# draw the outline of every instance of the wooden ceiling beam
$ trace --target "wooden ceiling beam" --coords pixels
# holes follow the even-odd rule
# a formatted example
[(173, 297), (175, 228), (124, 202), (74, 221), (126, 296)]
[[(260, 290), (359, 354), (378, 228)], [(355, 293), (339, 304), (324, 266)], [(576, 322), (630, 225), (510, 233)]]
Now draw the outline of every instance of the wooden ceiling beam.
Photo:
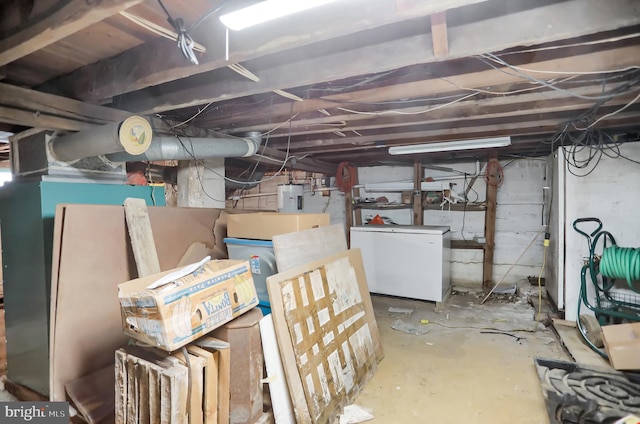
[(230, 64), (242, 62), (294, 48), (350, 35), (359, 32), (429, 15), (449, 9), (483, 2), (487, 0), (463, 0), (421, 1), (401, 10), (396, 9), (396, 0), (359, 0), (340, 4), (339, 13), (325, 13), (321, 10), (308, 15), (298, 15), (263, 24), (258, 28), (230, 33), (229, 57), (226, 59), (225, 38), (225, 28), (214, 15), (193, 37), (207, 46), (207, 50), (196, 67), (191, 65), (176, 47), (175, 42), (164, 39), (159, 39), (132, 49), (114, 58), (110, 58), (82, 68), (47, 84), (48, 89), (54, 89), (70, 97), (93, 101), (115, 96), (225, 67)]
[[(511, 117), (534, 113), (540, 114), (573, 110), (580, 111), (593, 106), (594, 101), (569, 96), (565, 93), (553, 90), (541, 92), (533, 92), (516, 95), (490, 97), (477, 100), (472, 99), (459, 102), (454, 106), (431, 110), (443, 104), (414, 107), (400, 107), (393, 110), (399, 114), (358, 114), (332, 110), (336, 115), (297, 121), (292, 121), (290, 130), (286, 122), (234, 128), (233, 132), (241, 133), (251, 131), (267, 131), (271, 127), (281, 126), (276, 130), (269, 133), (272, 140), (280, 137), (330, 133), (336, 130), (345, 132), (350, 131), (372, 130), (378, 128), (392, 128), (426, 123), (453, 122), (464, 119), (473, 118)], [(584, 87), (578, 87), (570, 90), (577, 95), (586, 96), (596, 96), (602, 93), (602, 85)], [(626, 104), (636, 93), (620, 95), (605, 104), (609, 105)], [(206, 122), (202, 122), (198, 125), (206, 126)]]
[[(5, 106), (32, 112), (35, 115), (40, 113), (78, 121), (82, 121), (90, 124), (97, 125), (120, 121), (127, 118), (131, 113), (116, 109), (91, 104), (55, 95), (3, 83), (0, 83), (0, 104)], [(39, 127), (39, 120), (34, 120), (32, 127)], [(67, 129), (62, 127), (55, 127), (49, 129)]]
[(105, 0), (95, 3), (84, 0), (59, 1), (60, 6), (55, 8), (43, 18), (36, 21), (32, 24), (0, 40), (0, 66), (5, 65), (46, 47), (97, 22), (101, 21), (143, 1), (141, 0)]
[[(284, 89), (349, 78), (374, 73), (385, 72), (409, 66), (503, 50), (507, 48), (551, 42), (633, 25), (640, 23), (639, 3), (633, 0), (614, 0), (604, 3), (598, 0), (571, 0), (564, 2), (456, 27), (449, 28), (449, 56), (437, 58), (427, 51), (432, 42), (432, 35), (418, 35), (313, 58), (301, 62), (284, 64), (268, 69), (249, 69), (261, 78), (259, 82), (239, 79), (216, 81), (215, 77), (194, 79), (189, 87), (189, 79), (176, 83), (171, 83), (122, 96), (120, 101), (131, 110), (145, 114), (156, 113), (269, 92), (278, 89)], [(335, 106), (335, 103), (315, 99), (293, 103), (293, 113)], [(362, 91), (339, 95), (329, 96), (332, 100), (375, 101), (370, 98), (361, 98)], [(292, 107), (288, 104), (281, 104), (264, 110), (268, 115), (287, 114), (281, 111)], [(409, 83), (411, 89), (393, 98), (410, 98), (418, 95)], [(501, 74), (502, 79), (517, 81), (522, 79)], [(565, 69), (580, 69), (565, 62)], [(483, 85), (496, 84), (496, 75), (491, 81)], [(600, 67), (604, 69), (612, 63), (603, 62)], [(497, 70), (482, 75), (500, 74)], [(416, 55), (416, 49), (425, 53)], [(566, 16), (573, 17), (567, 21)]]
[[(522, 122), (495, 124), (483, 124), (467, 127), (456, 127), (426, 131), (417, 131), (402, 133), (395, 133), (384, 137), (380, 137), (373, 141), (364, 140), (358, 141), (356, 137), (323, 140), (323, 144), (300, 148), (298, 144), (293, 144), (291, 150), (295, 155), (335, 152), (351, 152), (370, 149), (383, 149), (397, 145), (407, 145), (434, 142), (441, 142), (465, 139), (505, 136), (545, 134), (553, 134), (566, 119), (545, 119), (543, 120), (526, 120)], [(637, 126), (638, 110), (623, 112), (603, 120), (600, 127), (618, 128), (628, 126)]]

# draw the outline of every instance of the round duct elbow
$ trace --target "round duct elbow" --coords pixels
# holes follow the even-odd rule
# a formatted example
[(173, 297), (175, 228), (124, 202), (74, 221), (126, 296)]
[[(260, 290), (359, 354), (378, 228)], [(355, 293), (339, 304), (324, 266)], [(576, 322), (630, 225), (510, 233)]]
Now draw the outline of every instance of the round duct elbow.
[(151, 145), (153, 132), (149, 123), (145, 118), (138, 116), (132, 116), (119, 123), (109, 124), (83, 131), (54, 138), (50, 143), (51, 152), (59, 160), (68, 162), (90, 157), (124, 151), (131, 155), (140, 155), (146, 152)]

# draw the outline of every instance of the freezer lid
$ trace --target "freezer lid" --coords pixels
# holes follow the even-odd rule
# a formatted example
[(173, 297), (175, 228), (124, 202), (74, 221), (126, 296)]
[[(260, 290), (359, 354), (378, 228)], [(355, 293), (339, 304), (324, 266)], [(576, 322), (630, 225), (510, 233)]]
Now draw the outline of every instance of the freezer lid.
[(360, 226), (351, 227), (351, 232), (376, 232), (399, 233), (431, 234), (441, 235), (450, 231), (450, 227), (446, 226), (424, 226), (402, 225), (364, 225)]

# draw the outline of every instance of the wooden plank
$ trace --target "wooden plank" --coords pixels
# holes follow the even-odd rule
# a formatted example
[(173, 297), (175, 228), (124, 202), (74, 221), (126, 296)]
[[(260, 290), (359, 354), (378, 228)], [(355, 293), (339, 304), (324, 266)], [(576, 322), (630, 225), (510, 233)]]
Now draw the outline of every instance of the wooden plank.
[(192, 345), (188, 345), (187, 350), (189, 353), (205, 361), (204, 368), (203, 413), (204, 415), (204, 424), (218, 424), (218, 419), (217, 405), (218, 403), (218, 371), (219, 351), (211, 352), (207, 351), (199, 347)]
[(79, 121), (43, 114), (38, 114), (26, 111), (3, 106), (0, 106), (0, 122), (16, 125), (31, 127), (37, 127), (47, 129), (54, 129), (74, 131), (79, 131), (92, 128), (94, 125)]
[(128, 387), (127, 364), (127, 355), (125, 351), (119, 348), (115, 353), (115, 424), (125, 424), (127, 421), (127, 399)]
[(558, 336), (561, 342), (569, 354), (576, 362), (580, 364), (610, 367), (609, 363), (588, 347), (583, 340), (574, 322), (567, 321), (559, 319), (552, 319), (553, 325), (552, 327)]
[(161, 271), (153, 235), (145, 201), (143, 199), (131, 198), (127, 198), (124, 202), (125, 213), (129, 235), (139, 277), (143, 277), (158, 273)]
[(127, 386), (126, 409), (126, 424), (138, 424), (139, 420), (138, 412), (139, 388), (137, 374), (137, 358), (127, 354), (126, 366), (127, 368)]
[(203, 375), (206, 361), (202, 358), (187, 352), (189, 362), (188, 363), (182, 351), (177, 351), (172, 354), (180, 360), (182, 364), (188, 367), (189, 376), (188, 383), (189, 388), (187, 394), (191, 398), (187, 398), (187, 412), (189, 419), (189, 424), (203, 424), (204, 420), (203, 407), (204, 379)]
[(273, 237), (273, 245), (277, 266), (278, 272), (284, 272), (289, 270), (336, 254), (347, 250), (347, 244), (343, 225), (336, 224), (297, 232), (279, 235)]
[(424, 216), (422, 203), (422, 193), (421, 186), (423, 171), (422, 164), (421, 160), (414, 161), (413, 176), (414, 185), (413, 196), (413, 225), (419, 226), (423, 225), (423, 218)]
[(149, 373), (149, 411), (150, 423), (159, 423), (161, 420), (161, 388), (160, 373), (159, 369), (152, 367), (148, 367)]
[[(218, 362), (218, 424), (228, 424), (230, 411), (230, 389), (231, 379), (230, 375), (231, 369), (230, 365), (231, 359), (229, 344), (225, 342), (212, 337), (207, 336), (198, 340), (199, 347), (209, 351), (217, 351), (219, 355)], [(207, 344), (215, 344), (218, 348), (211, 348)]]
[(160, 378), (161, 382), (161, 424), (187, 424), (187, 400), (188, 374), (188, 369), (183, 366), (175, 366), (161, 374)]
[[(71, 382), (65, 385), (66, 392), (75, 407), (88, 424), (95, 424), (109, 422), (114, 422), (115, 418), (114, 413), (116, 410), (116, 406), (114, 402), (114, 385), (117, 384), (116, 389), (119, 393), (123, 388), (121, 379), (116, 379), (115, 373), (121, 374), (121, 364), (116, 368), (114, 374), (114, 365), (112, 364), (93, 373)], [(121, 398), (118, 407), (121, 407)]]
[(66, 118), (86, 121), (97, 125), (122, 121), (132, 114), (122, 110), (90, 104), (56, 95), (16, 86), (3, 83), (0, 83), (0, 96), (3, 105), (31, 111), (60, 116)]
[(431, 31), (433, 42), (433, 52), (435, 57), (447, 56), (449, 52), (448, 44), (447, 31), (446, 11), (430, 15), (431, 27)]
[[(214, 80), (210, 78), (186, 79), (183, 83), (147, 89), (121, 97), (130, 110), (143, 114), (161, 113), (165, 111), (270, 92), (275, 89), (286, 89), (373, 73), (386, 72), (404, 67), (442, 60), (426, 52), (416, 56), (414, 46), (430, 46), (434, 42), (429, 34), (422, 34), (326, 55), (292, 63), (283, 63), (268, 69), (253, 70), (260, 78), (259, 82), (238, 79)], [(447, 60), (503, 50), (511, 47), (531, 45), (561, 40), (638, 24), (640, 19), (635, 2), (631, 0), (613, 0), (616, 4), (603, 4), (597, 0), (572, 0), (455, 27), (449, 28), (449, 38), (457, 42), (450, 45)], [(347, 102), (352, 101), (380, 102), (366, 94), (369, 90), (390, 91), (386, 97), (393, 99), (424, 96), (426, 86), (430, 95), (436, 94), (439, 87), (437, 79), (419, 82), (399, 84), (392, 89), (385, 87), (326, 96), (321, 99), (308, 99), (303, 102), (284, 103), (264, 108), (259, 112), (265, 116), (282, 115), (334, 107), (337, 101)], [(522, 80), (518, 75), (507, 75), (495, 70), (479, 72), (477, 87), (495, 85), (498, 78), (505, 83)], [(619, 58), (599, 58), (590, 66), (603, 69), (636, 65), (631, 59), (623, 56)], [(583, 71), (583, 67), (569, 58), (559, 69), (575, 69)], [(456, 82), (468, 87), (467, 79), (452, 78)], [(540, 65), (544, 69), (550, 65), (543, 61)], [(452, 86), (445, 82), (447, 91), (452, 91)], [(549, 25), (538, 25), (542, 19)], [(495, 31), (487, 31), (487, 28), (500, 28)], [(626, 53), (637, 56), (637, 51)], [(359, 61), (353, 61), (353, 57), (360, 57)], [(568, 22), (565, 16), (573, 16)]]
[[(88, 100), (97, 100), (111, 97), (225, 67), (231, 63), (238, 63), (300, 47), (411, 19), (423, 17), (452, 8), (482, 2), (486, 0), (456, 0), (417, 2), (410, 7), (398, 10), (395, 0), (357, 0), (340, 5), (340, 13), (315, 13), (281, 18), (276, 22), (262, 24), (263, 29), (269, 33), (269, 43), (265, 44), (261, 38), (252, 33), (234, 32), (230, 38), (229, 58), (226, 57), (224, 39), (226, 30), (217, 19), (211, 19), (193, 35), (196, 40), (202, 40), (207, 46), (207, 53), (201, 58), (199, 66), (193, 66), (185, 59), (172, 41), (161, 38), (132, 49), (118, 56), (97, 62), (51, 82), (46, 86), (59, 89), (71, 97)], [(118, 74), (118, 78), (113, 78), (114, 72)]]
[(451, 240), (451, 249), (482, 250), (484, 249), (484, 243), (480, 243), (472, 240)]
[(351, 403), (373, 375), (383, 355), (382, 348), (359, 249), (354, 249), (267, 278), (274, 323), (280, 351), (291, 396), (297, 423), (332, 422), (343, 407)]
[(149, 368), (145, 361), (138, 361), (137, 373), (136, 378), (138, 382), (138, 424), (151, 424), (150, 417), (150, 395), (149, 386), (150, 382), (149, 373)]
[(483, 289), (487, 291), (491, 290), (493, 286), (493, 262), (495, 242), (495, 226), (496, 220), (497, 198), (498, 182), (495, 165), (498, 165), (497, 155), (493, 153), (489, 160), (487, 167), (491, 170), (486, 185), (486, 202), (485, 223), (485, 238), (483, 268)]
[(74, 0), (63, 3), (60, 7), (53, 10), (44, 17), (23, 29), (0, 40), (0, 67), (46, 47), (93, 24), (118, 13), (142, 1), (143, 0), (103, 0), (97, 4), (89, 3), (84, 0)]

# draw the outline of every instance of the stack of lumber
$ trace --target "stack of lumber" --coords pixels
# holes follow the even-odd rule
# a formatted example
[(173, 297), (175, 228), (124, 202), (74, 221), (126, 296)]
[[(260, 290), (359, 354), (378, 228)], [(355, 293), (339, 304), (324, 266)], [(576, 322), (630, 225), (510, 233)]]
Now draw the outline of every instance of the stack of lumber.
[[(182, 351), (170, 354), (155, 349), (130, 346), (116, 351), (115, 377), (116, 381), (115, 423), (165, 423), (216, 424), (229, 422), (229, 409), (228, 396), (229, 374), (228, 361), (220, 361), (221, 356), (229, 354), (227, 349), (219, 349), (189, 345)], [(221, 344), (225, 343), (209, 338), (209, 340)]]

